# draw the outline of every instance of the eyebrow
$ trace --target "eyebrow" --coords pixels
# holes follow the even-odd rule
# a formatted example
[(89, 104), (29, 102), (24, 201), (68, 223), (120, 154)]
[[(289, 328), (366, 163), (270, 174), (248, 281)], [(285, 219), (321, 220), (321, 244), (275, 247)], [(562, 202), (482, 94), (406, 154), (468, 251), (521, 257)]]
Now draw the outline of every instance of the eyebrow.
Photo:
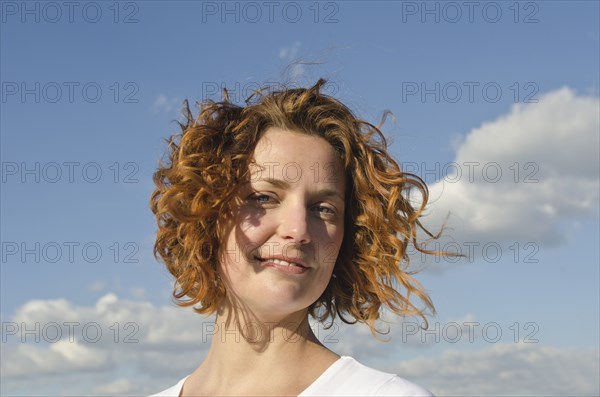
[[(282, 189), (286, 189), (290, 187), (290, 184), (286, 181), (280, 179), (270, 178), (263, 178), (253, 181), (254, 182), (265, 182), (270, 184), (278, 188)], [(318, 195), (328, 197), (336, 197), (345, 202), (345, 197), (336, 190), (332, 189), (322, 189), (317, 192)], [(247, 182), (246, 184), (248, 185), (252, 182)]]

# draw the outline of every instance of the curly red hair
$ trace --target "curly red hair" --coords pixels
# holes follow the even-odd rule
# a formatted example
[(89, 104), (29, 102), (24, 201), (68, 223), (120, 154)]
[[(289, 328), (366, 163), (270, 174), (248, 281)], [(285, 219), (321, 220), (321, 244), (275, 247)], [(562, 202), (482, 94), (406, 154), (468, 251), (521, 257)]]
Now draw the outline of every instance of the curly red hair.
[[(428, 294), (408, 269), (407, 246), (411, 242), (420, 252), (437, 255), (444, 254), (421, 248), (417, 241), (417, 229), (421, 228), (432, 238), (438, 238), (425, 229), (419, 220), (428, 200), (428, 189), (424, 181), (416, 175), (403, 172), (388, 152), (386, 140), (378, 127), (357, 118), (343, 103), (320, 92), (326, 81), (321, 78), (313, 87), (288, 89), (265, 93), (261, 90), (252, 95), (243, 107), (230, 102), (226, 91), (222, 102), (206, 101), (201, 104), (199, 113), (195, 119), (186, 100), (184, 104), (185, 123), (179, 123), (182, 132), (168, 138), (169, 164), (160, 164), (154, 175), (155, 188), (150, 201), (151, 209), (157, 220), (158, 228), (154, 250), (155, 257), (162, 259), (176, 280), (173, 295), (179, 306), (194, 306), (197, 313), (212, 314), (226, 293), (223, 283), (217, 281), (217, 260), (221, 242), (219, 222), (232, 211), (238, 187), (248, 180), (255, 145), (267, 128), (274, 127), (316, 135), (328, 141), (340, 156), (344, 167), (347, 183), (344, 238), (334, 269), (334, 275), (320, 298), (309, 307), (309, 313), (321, 322), (338, 316), (346, 323), (364, 322), (377, 333), (375, 325), (384, 306), (400, 316), (418, 315), (427, 323), (424, 313), (427, 308), (435, 314), (435, 308)], [(422, 196), (421, 205), (416, 209), (410, 204), (408, 193), (416, 188)], [(416, 296), (427, 307), (420, 310), (413, 302)]]

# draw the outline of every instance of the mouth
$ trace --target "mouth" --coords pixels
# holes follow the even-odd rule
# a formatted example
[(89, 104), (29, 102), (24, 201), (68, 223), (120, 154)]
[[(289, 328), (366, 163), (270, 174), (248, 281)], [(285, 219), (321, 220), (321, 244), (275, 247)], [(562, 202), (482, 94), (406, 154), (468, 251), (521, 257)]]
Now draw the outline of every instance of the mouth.
[(304, 269), (308, 269), (310, 268), (303, 263), (299, 262), (295, 262), (281, 258), (261, 258), (255, 255), (254, 259), (266, 266), (271, 265), (275, 265), (279, 268), (293, 268)]

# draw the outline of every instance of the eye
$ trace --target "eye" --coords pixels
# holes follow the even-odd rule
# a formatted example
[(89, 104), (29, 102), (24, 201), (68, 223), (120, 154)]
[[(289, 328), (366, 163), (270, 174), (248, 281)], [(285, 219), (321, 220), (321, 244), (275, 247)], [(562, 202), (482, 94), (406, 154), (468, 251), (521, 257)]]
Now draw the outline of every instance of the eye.
[(270, 196), (265, 194), (257, 193), (253, 193), (255, 194), (250, 195), (248, 199), (252, 202), (258, 204), (267, 204), (271, 203), (274, 199)]
[(334, 213), (336, 212), (332, 209), (328, 207), (324, 206), (318, 206), (319, 211), (326, 213)]
[(318, 205), (314, 207), (318, 212), (324, 216), (331, 217), (336, 215), (336, 210), (330, 206)]

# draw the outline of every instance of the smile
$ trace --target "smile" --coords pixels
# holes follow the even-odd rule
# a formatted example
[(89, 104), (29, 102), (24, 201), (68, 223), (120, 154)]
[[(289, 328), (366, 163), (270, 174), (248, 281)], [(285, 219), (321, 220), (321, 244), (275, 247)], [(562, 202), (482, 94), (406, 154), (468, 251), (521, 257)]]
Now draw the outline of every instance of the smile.
[(255, 257), (265, 267), (269, 267), (279, 271), (283, 273), (290, 274), (302, 274), (308, 271), (310, 269), (301, 264), (281, 259), (275, 258), (263, 258)]

